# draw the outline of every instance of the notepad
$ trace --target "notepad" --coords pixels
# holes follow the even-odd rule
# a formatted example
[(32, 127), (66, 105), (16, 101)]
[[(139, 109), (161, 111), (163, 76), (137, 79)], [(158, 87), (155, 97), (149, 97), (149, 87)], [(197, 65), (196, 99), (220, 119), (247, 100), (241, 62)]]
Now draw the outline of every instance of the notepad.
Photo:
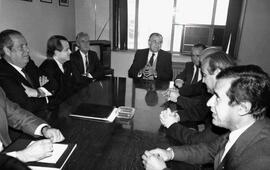
[[(35, 162), (28, 162), (27, 165), (33, 170), (57, 170), (61, 170), (64, 166), (68, 159), (75, 149), (77, 145), (78, 144), (66, 144), (54, 143), (53, 146), (53, 152), (52, 156), (51, 156)], [(5, 151), (6, 152), (18, 151), (23, 149), (32, 144), (34, 141), (31, 142), (30, 140), (22, 139), (18, 139), (8, 147)]]

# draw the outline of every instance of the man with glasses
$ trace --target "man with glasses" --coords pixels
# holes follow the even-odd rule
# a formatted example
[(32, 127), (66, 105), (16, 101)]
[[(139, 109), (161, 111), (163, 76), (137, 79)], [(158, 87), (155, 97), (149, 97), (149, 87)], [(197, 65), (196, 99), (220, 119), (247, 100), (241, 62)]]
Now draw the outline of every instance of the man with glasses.
[(154, 80), (155, 79), (169, 81), (171, 80), (173, 75), (172, 72), (172, 55), (168, 52), (161, 50), (163, 39), (162, 35), (158, 33), (152, 33), (149, 38), (148, 42), (149, 48), (140, 50), (137, 50), (132, 64), (128, 72), (129, 77), (134, 78), (141, 78), (150, 80)]

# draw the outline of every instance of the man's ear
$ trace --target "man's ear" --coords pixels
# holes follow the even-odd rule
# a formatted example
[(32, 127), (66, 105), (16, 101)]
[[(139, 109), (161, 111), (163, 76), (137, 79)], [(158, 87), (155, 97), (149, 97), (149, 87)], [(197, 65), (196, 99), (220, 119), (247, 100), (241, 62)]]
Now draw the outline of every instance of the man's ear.
[(239, 106), (241, 107), (239, 107), (240, 111), (239, 114), (242, 116), (248, 114), (250, 112), (251, 108), (251, 106), (252, 106), (250, 102), (241, 102)]
[(5, 54), (5, 55), (10, 56), (11, 56), (11, 50), (5, 46), (4, 45), (3, 50)]

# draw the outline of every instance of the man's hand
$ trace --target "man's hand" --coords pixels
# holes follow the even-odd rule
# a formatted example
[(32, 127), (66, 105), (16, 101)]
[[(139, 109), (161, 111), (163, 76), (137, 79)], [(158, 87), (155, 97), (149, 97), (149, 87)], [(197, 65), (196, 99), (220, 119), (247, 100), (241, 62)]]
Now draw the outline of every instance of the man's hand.
[(167, 161), (172, 160), (173, 157), (172, 152), (169, 151), (164, 149), (157, 148), (152, 150), (151, 151), (150, 149), (149, 154), (154, 155), (160, 157), (163, 161)]
[(46, 76), (43, 75), (39, 77), (39, 79), (40, 87), (41, 87), (47, 83), (48, 81), (49, 83), (49, 81)]
[(143, 75), (146, 79), (147, 78), (151, 76), (154, 76), (156, 74), (154, 68), (150, 65), (148, 64), (144, 67), (143, 71)]
[(31, 145), (27, 146), (24, 150), (18, 151), (17, 152), (17, 158), (22, 161), (24, 162), (37, 161), (47, 157), (51, 156), (53, 151), (53, 145), (51, 141), (52, 140), (46, 139), (42, 140), (41, 140), (33, 142)]
[(146, 170), (162, 170), (167, 167), (166, 166), (166, 165), (163, 159), (157, 154), (153, 154), (148, 151), (145, 151), (144, 155), (142, 155), (142, 157), (143, 161), (142, 161)]
[(174, 81), (174, 85), (179, 88), (181, 88), (183, 86), (184, 82), (182, 79), (177, 79)]
[(161, 112), (160, 116), (160, 120), (161, 124), (167, 128), (169, 128), (171, 125), (180, 121), (180, 117), (177, 113), (176, 111), (172, 112), (171, 111), (168, 107), (167, 109)]
[(176, 103), (177, 101), (177, 99), (180, 95), (178, 91), (179, 90), (170, 90), (169, 94), (168, 101), (171, 101)]
[(60, 131), (60, 130), (53, 128), (45, 127), (42, 129), (42, 133), (44, 136), (45, 137), (49, 139), (54, 143), (56, 142), (60, 142), (64, 140), (65, 139), (61, 132)]
[(37, 97), (38, 95), (37, 89), (34, 89), (25, 85), (22, 83), (21, 84), (24, 88), (25, 89), (25, 93), (26, 93), (28, 97)]

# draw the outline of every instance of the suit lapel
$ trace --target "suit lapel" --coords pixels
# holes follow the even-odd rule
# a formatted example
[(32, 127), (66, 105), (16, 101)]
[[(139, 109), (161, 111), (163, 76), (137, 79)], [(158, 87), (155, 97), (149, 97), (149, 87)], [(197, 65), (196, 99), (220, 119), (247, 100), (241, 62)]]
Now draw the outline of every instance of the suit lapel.
[(77, 53), (76, 58), (77, 65), (80, 73), (83, 74), (84, 72), (84, 65), (80, 51), (78, 49)]
[(242, 133), (233, 145), (225, 156), (223, 160), (218, 167), (217, 170), (219, 170), (219, 168), (226, 169), (231, 169), (230, 167), (237, 163), (239, 158), (240, 160), (242, 154), (250, 144), (252, 142), (253, 138), (257, 137), (257, 135), (263, 128), (264, 123), (265, 125), (265, 120), (257, 120), (254, 124), (249, 127), (244, 133)]
[(5, 65), (7, 66), (6, 70), (7, 68), (7, 72), (11, 75), (9, 76), (15, 77), (13, 76), (18, 77), (15, 79), (17, 79), (25, 85), (31, 87), (33, 86), (25, 79), (25, 77), (21, 74), (12, 66), (3, 59), (6, 64)]

